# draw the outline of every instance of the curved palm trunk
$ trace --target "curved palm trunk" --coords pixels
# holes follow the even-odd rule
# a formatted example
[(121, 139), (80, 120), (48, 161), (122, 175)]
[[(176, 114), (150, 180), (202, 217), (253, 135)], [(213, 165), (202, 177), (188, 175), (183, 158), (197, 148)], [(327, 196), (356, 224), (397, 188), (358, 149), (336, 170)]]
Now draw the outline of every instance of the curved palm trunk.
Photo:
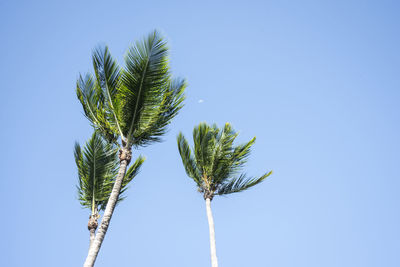
[(84, 264), (84, 267), (93, 267), (101, 246), (108, 228), (109, 224), (121, 190), (123, 180), (126, 173), (127, 166), (130, 160), (130, 152), (127, 148), (123, 148), (120, 152), (120, 166), (119, 171), (112, 190), (111, 194), (107, 203), (101, 223), (94, 240), (89, 249), (88, 255)]
[(206, 208), (208, 221), (209, 227), (210, 243), (211, 261), (212, 267), (218, 267), (217, 255), (216, 254), (216, 248), (215, 233), (214, 222), (211, 207), (211, 202), (210, 198), (206, 198)]

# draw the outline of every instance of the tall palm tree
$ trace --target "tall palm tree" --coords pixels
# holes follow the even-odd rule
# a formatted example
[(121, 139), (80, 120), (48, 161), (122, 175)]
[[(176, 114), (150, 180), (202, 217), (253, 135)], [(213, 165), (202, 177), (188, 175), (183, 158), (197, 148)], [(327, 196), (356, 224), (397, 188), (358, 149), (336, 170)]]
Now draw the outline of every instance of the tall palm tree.
[(212, 267), (218, 267), (216, 252), (215, 233), (213, 217), (211, 207), (211, 202), (215, 195), (225, 195), (243, 191), (261, 182), (269, 176), (272, 172), (270, 171), (259, 177), (246, 177), (246, 175), (240, 173), (250, 153), (250, 149), (255, 141), (255, 137), (248, 142), (234, 147), (233, 143), (238, 134), (234, 132), (230, 124), (226, 123), (223, 129), (219, 129), (216, 125), (210, 126), (205, 123), (201, 123), (193, 129), (193, 135), (194, 147), (191, 149), (185, 137), (180, 133), (177, 138), (178, 147), (181, 158), (187, 174), (197, 185), (198, 191), (202, 193), (206, 203), (206, 210), (209, 224), (210, 244), (211, 259)]
[(160, 140), (161, 136), (166, 132), (166, 127), (183, 106), (185, 82), (183, 79), (175, 79), (171, 77), (166, 43), (160, 35), (155, 31), (142, 41), (137, 43), (128, 49), (125, 56), (125, 67), (121, 68), (111, 56), (107, 47), (101, 47), (94, 50), (93, 55), (93, 63), (95, 75), (80, 76), (77, 82), (77, 96), (83, 107), (85, 115), (97, 130), (111, 142), (119, 146), (119, 154), (120, 164), (118, 174), (104, 212), (103, 218), (85, 262), (84, 267), (93, 266), (109, 225), (121, 188), (127, 168), (132, 156), (132, 147), (144, 146)]
[[(117, 174), (119, 160), (117, 155), (118, 151), (112, 144), (105, 142), (95, 131), (82, 150), (80, 144), (75, 142), (74, 155), (78, 171), (78, 195), (80, 203), (82, 206), (91, 210), (91, 214), (89, 218), (88, 229), (90, 232), (90, 247), (93, 242), (98, 224), (98, 220), (100, 217), (99, 212), (104, 210), (112, 190)], [(128, 170), (122, 185), (121, 193), (125, 191), (129, 182), (136, 176), (144, 160), (140, 155), (135, 162)], [(118, 202), (124, 197), (120, 194)]]

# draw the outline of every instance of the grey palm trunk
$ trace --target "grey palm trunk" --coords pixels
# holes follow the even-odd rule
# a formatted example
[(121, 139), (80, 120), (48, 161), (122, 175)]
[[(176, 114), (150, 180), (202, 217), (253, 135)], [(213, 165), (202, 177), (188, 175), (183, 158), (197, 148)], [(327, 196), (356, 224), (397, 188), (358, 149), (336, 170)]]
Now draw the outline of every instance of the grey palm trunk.
[(93, 214), (89, 217), (88, 228), (88, 229), (90, 233), (90, 237), (89, 250), (92, 245), (95, 238), (95, 233), (98, 226), (97, 218), (98, 220), (97, 214)]
[(206, 198), (205, 200), (206, 204), (206, 209), (209, 227), (210, 245), (211, 263), (212, 267), (218, 267), (218, 264), (216, 250), (215, 230), (215, 229), (213, 216), (211, 206), (211, 200), (210, 198)]
[(122, 187), (122, 183), (126, 173), (127, 167), (130, 162), (132, 154), (130, 148), (125, 147), (120, 150), (120, 166), (119, 171), (112, 190), (111, 194), (107, 203), (101, 223), (93, 241), (90, 246), (88, 254), (83, 267), (93, 267), (100, 249), (111, 220), (112, 215), (118, 200), (120, 192)]
[(89, 250), (92, 245), (95, 238), (95, 229), (91, 229), (89, 230), (90, 232), (90, 239)]

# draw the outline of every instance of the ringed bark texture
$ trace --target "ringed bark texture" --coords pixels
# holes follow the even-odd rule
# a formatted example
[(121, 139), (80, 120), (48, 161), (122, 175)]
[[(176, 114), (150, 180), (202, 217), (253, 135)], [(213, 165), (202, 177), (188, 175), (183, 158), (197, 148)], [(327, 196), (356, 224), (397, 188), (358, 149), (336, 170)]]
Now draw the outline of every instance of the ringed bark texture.
[(215, 230), (211, 206), (211, 202), (210, 198), (206, 198), (206, 208), (208, 221), (209, 227), (210, 243), (211, 263), (212, 267), (218, 267), (218, 264), (216, 252)]
[[(101, 223), (94, 240), (90, 247), (86, 260), (83, 267), (93, 267), (95, 262), (109, 225), (114, 209), (118, 200), (122, 185), (122, 182), (126, 173), (127, 166), (129, 163), (129, 159), (126, 157), (121, 158), (119, 171), (112, 190), (111, 194), (107, 203)], [(130, 153), (127, 149), (122, 149), (121, 153), (125, 154)]]

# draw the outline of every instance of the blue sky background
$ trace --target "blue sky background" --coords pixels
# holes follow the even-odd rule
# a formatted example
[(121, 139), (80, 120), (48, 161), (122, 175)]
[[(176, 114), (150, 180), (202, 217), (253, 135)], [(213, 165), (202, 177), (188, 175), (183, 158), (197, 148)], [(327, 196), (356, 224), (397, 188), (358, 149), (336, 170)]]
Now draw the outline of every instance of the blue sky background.
[(87, 254), (89, 235), (87, 228), (89, 211), (81, 208), (76, 198), (77, 175), (73, 155), (73, 141), (85, 142), (92, 131), (75, 96), (75, 82), (80, 72), (91, 71), (91, 51), (98, 44), (107, 43), (114, 56), (122, 62), (127, 46), (158, 28), (170, 42), (173, 73), (188, 80), (186, 105), (172, 124), (164, 142), (133, 152), (145, 155), (147, 159), (140, 174), (129, 189), (127, 199), (118, 206), (97, 261), (96, 267), (117, 266), (210, 267), (208, 231), (204, 201), (184, 172), (174, 139), (180, 130), (190, 138), (193, 127), (201, 121), (222, 125), (229, 121), (240, 134), (238, 139), (241, 143), (257, 135), (257, 141), (246, 170), (249, 175), (259, 175), (271, 169), (275, 172), (267, 181), (247, 192), (213, 199), (218, 256), (221, 267), (337, 267), (400, 267), (400, 181), (399, 177), (400, 67), (400, 3), (396, 1), (145, 1), (2, 1), (0, 3), (1, 95), (0, 116), (2, 145), (0, 191), (1, 210), (0, 267), (81, 266)]

